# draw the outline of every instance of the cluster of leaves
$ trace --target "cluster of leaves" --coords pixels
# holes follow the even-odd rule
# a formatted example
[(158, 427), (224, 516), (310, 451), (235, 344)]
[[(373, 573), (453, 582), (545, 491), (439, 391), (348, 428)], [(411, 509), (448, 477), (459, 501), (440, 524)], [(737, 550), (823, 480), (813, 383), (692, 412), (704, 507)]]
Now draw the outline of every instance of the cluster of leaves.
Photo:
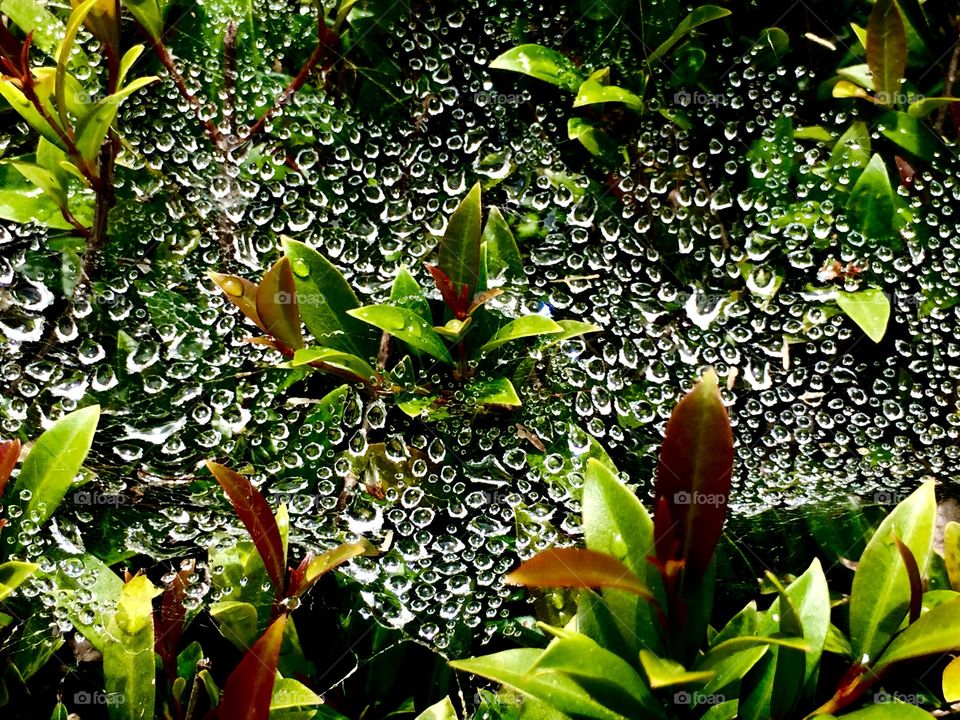
[[(293, 369), (310, 368), (361, 384), (372, 394), (391, 395), (400, 409), (411, 416), (434, 420), (446, 416), (456, 388), (465, 400), (480, 412), (514, 408), (522, 403), (510, 379), (486, 371), (485, 363), (493, 351), (514, 340), (542, 336), (549, 345), (599, 330), (595, 325), (571, 320), (555, 321), (545, 315), (529, 314), (509, 320), (486, 304), (504, 291), (499, 284), (525, 281), (522, 262), (515, 238), (500, 211), (493, 207), (483, 227), (480, 184), (474, 186), (452, 213), (439, 245), (437, 265), (427, 265), (443, 303), (435, 309), (408, 269), (400, 268), (387, 303), (363, 306), (342, 274), (322, 255), (306, 244), (284, 237), (284, 255), (263, 276), (258, 284), (237, 276), (210, 272), (211, 277), (229, 300), (269, 337), (251, 338), (251, 342), (266, 345), (291, 359), (285, 365)], [(440, 387), (432, 378), (436, 366), (450, 368), (453, 388)], [(401, 343), (400, 359), (389, 367), (392, 338)], [(307, 346), (300, 323), (308, 329), (315, 343)], [(380, 337), (371, 332), (371, 326), (382, 332)]]
[[(584, 548), (557, 548), (535, 555), (507, 577), (508, 582), (535, 588), (580, 588), (576, 616), (564, 627), (540, 626), (553, 638), (545, 649), (517, 649), (452, 663), (454, 667), (497, 681), (539, 704), (573, 717), (609, 719), (628, 717), (781, 718), (835, 715), (861, 719), (930, 717), (918, 704), (940, 705), (922, 678), (934, 670), (943, 678), (942, 695), (946, 703), (958, 701), (957, 661), (943, 667), (942, 656), (960, 651), (960, 594), (958, 590), (960, 524), (948, 527), (946, 572), (933, 551), (937, 507), (932, 483), (925, 484), (894, 509), (881, 523), (858, 561), (849, 595), (834, 600), (818, 559), (803, 574), (786, 584), (769, 572), (766, 579), (777, 595), (764, 611), (754, 601), (718, 628), (710, 625), (715, 581), (715, 550), (725, 518), (732, 466), (732, 436), (712, 370), (677, 406), (669, 422), (658, 465), (653, 519), (611, 467), (593, 459), (588, 465), (583, 494)], [(840, 677), (822, 671), (830, 655), (847, 665)], [(920, 700), (915, 704), (885, 701), (905, 694)], [(913, 674), (917, 662), (925, 662), (924, 671)], [(870, 704), (867, 690), (876, 691)]]

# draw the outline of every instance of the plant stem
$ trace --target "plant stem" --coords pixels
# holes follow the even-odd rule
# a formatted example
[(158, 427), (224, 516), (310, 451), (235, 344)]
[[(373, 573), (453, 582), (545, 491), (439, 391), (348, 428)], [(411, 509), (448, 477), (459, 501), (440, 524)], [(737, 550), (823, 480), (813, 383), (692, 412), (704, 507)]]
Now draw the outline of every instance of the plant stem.
[[(945, 79), (944, 96), (951, 97), (958, 70), (958, 62), (960, 62), (960, 37), (958, 37), (958, 41), (954, 46), (949, 65), (947, 75)], [(935, 128), (938, 133), (942, 134), (942, 129), (949, 105), (945, 105), (939, 110), (935, 124)], [(960, 36), (960, 21), (955, 26), (958, 36)]]

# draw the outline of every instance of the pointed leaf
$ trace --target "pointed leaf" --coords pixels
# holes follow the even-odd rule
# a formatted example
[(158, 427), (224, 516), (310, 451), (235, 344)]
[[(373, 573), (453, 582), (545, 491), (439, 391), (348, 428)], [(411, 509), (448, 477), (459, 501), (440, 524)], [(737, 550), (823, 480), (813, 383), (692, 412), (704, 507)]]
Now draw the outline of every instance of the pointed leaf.
[(11, 80), (0, 79), (0, 94), (19, 115), (35, 130), (45, 138), (59, 147), (63, 147), (63, 141), (53, 128), (36, 109), (19, 88), (15, 86)]
[(842, 714), (842, 720), (930, 720), (931, 714), (920, 707), (902, 702), (895, 701), (870, 705), (862, 709)]
[(622, 103), (632, 110), (642, 113), (644, 105), (641, 98), (621, 87), (602, 84), (593, 79), (589, 79), (580, 85), (573, 106), (579, 107), (608, 102)]
[(886, 294), (881, 289), (869, 288), (854, 292), (838, 291), (836, 301), (841, 310), (857, 324), (869, 338), (878, 343), (882, 340), (886, 330), (890, 315), (890, 304)]
[(377, 555), (379, 551), (368, 541), (362, 538), (360, 541), (344, 543), (311, 559), (305, 570), (304, 577), (301, 587), (297, 591), (297, 595), (302, 594), (325, 574), (342, 564), (356, 557)]
[(936, 136), (923, 121), (909, 114), (901, 112), (886, 112), (877, 119), (877, 127), (884, 136), (918, 158), (927, 162), (933, 161), (935, 152), (943, 146)]
[(348, 311), (359, 307), (359, 300), (342, 274), (324, 257), (309, 245), (282, 236), (283, 251), (289, 257), (294, 276), (301, 316), (307, 328), (319, 344), (362, 357), (372, 357), (376, 352), (378, 340), (369, 327), (350, 316)]
[(122, 103), (130, 94), (158, 80), (157, 76), (150, 76), (135, 79), (115, 93), (104, 98), (93, 105), (79, 122), (76, 128), (76, 147), (81, 156), (89, 163), (93, 164)]
[(16, 561), (8, 561), (0, 565), (0, 601), (4, 600), (24, 582), (35, 573), (39, 566), (35, 564), (31, 563)]
[(506, 282), (517, 283), (526, 281), (522, 258), (514, 236), (500, 210), (496, 207), (492, 207), (489, 211), (482, 235), (482, 244), (485, 251), (485, 264), (487, 282), (482, 290), (490, 287), (490, 280), (496, 280), (496, 287)]
[(145, 575), (137, 575), (121, 587), (115, 613), (109, 619), (106, 626), (106, 635), (111, 639), (98, 648), (103, 655), (103, 666), (107, 696), (123, 699), (110, 714), (117, 720), (146, 720), (153, 717), (156, 697), (153, 614), (152, 601), (161, 591), (153, 585)]
[(946, 524), (944, 534), (944, 559), (951, 586), (953, 590), (960, 592), (960, 523), (955, 521), (951, 521)]
[(485, 380), (472, 379), (463, 391), (480, 406), (489, 405), (501, 406), (505, 408), (520, 407), (522, 403), (512, 383), (507, 378), (493, 378)]
[(894, 663), (931, 655), (938, 655), (960, 650), (960, 598), (941, 604), (926, 612), (914, 623), (910, 625), (893, 640), (877, 661), (873, 669), (876, 673)]
[(227, 299), (233, 304), (238, 307), (245, 316), (252, 321), (263, 331), (267, 332), (266, 328), (260, 319), (256, 308), (257, 285), (249, 280), (235, 276), (208, 271), (208, 275), (224, 293)]
[(259, 491), (248, 478), (224, 466), (208, 460), (205, 464), (228, 496), (237, 514), (251, 538), (276, 589), (281, 592), (284, 588), (286, 564), (280, 532), (270, 506)]
[(909, 579), (910, 597), (908, 623), (913, 623), (919, 618), (922, 608), (923, 583), (917, 563), (911, 551), (895, 533), (892, 537), (896, 545)]
[(668, 659), (661, 658), (648, 650), (642, 649), (639, 655), (641, 664), (649, 682), (650, 687), (654, 689), (692, 683), (706, 682), (714, 678), (715, 673), (711, 671), (688, 671), (678, 662)]
[(329, 348), (321, 348), (314, 347), (298, 349), (290, 362), (290, 366), (297, 367), (318, 363), (353, 374), (363, 381), (368, 381), (376, 375), (376, 371), (363, 359), (353, 355)]
[(445, 696), (442, 700), (430, 706), (423, 712), (418, 715), (414, 720), (457, 720), (457, 715), (450, 699)]
[(429, 305), (420, 286), (415, 279), (405, 267), (400, 267), (391, 289), (390, 304), (408, 309), (416, 313), (428, 323), (432, 322), (432, 317)]
[(419, 315), (412, 310), (385, 305), (373, 305), (349, 310), (348, 314), (380, 329), (401, 340), (416, 349), (424, 352), (442, 362), (452, 365), (453, 360), (445, 344), (433, 328)]
[(510, 49), (493, 60), (490, 64), (491, 68), (521, 73), (549, 83), (572, 92), (576, 91), (584, 76), (569, 58), (551, 49), (537, 44), (525, 44)]
[(132, 46), (125, 52), (119, 64), (117, 83), (117, 87), (124, 87), (127, 74), (145, 50), (145, 46), (141, 44)]
[(263, 276), (257, 289), (256, 300), (257, 313), (266, 331), (289, 348), (296, 350), (305, 347), (300, 325), (300, 316), (293, 274), (288, 257), (283, 257), (274, 264)]
[(442, 239), (440, 243), (438, 266), (449, 278), (458, 292), (465, 286), (469, 288), (467, 295), (472, 295), (477, 288), (480, 266), (481, 222), (481, 190), (478, 182), (471, 189), (457, 207), (449, 219)]
[(637, 575), (622, 562), (611, 556), (591, 550), (576, 548), (554, 548), (537, 554), (505, 577), (508, 583), (531, 587), (617, 588), (631, 592), (649, 601), (654, 601), (654, 597)]
[(862, 554), (853, 580), (849, 606), (851, 645), (855, 661), (874, 662), (897, 630), (907, 613), (910, 605), (910, 588), (909, 579), (892, 536), (896, 534), (911, 551), (922, 571), (926, 568), (933, 541), (936, 512), (936, 502), (933, 482), (928, 482), (902, 502), (883, 520)]
[(515, 339), (563, 333), (564, 328), (556, 322), (544, 316), (534, 314), (521, 317), (509, 322), (498, 330), (491, 339), (479, 348), (478, 353), (481, 354), (487, 352)]
[(74, 8), (68, 20), (57, 50), (56, 61), (56, 71), (55, 88), (56, 106), (62, 127), (68, 127), (66, 99), (66, 77), (70, 54), (74, 44), (77, 34), (87, 15), (100, 0), (85, 0)]
[(952, 659), (943, 672), (942, 681), (942, 691), (946, 702), (953, 703), (960, 701), (960, 656)]
[(219, 709), (219, 717), (234, 720), (268, 720), (282, 638), (287, 619), (287, 615), (282, 615), (274, 621), (246, 654), (236, 668), (229, 676), (224, 686)]
[(162, 7), (167, 3), (156, 0), (123, 0), (123, 4), (153, 39), (158, 39), (162, 36), (164, 27), (163, 12)]
[(845, 208), (852, 215), (853, 226), (869, 239), (884, 239), (892, 234), (894, 215), (894, 194), (884, 162), (879, 154), (874, 154), (852, 189)]
[(868, 64), (873, 77), (874, 88), (878, 98), (883, 104), (891, 106), (899, 103), (898, 95), (906, 64), (907, 52), (905, 29), (897, 4), (892, 0), (876, 0), (868, 22), (866, 51)]
[(733, 440), (726, 409), (722, 401), (715, 372), (711, 369), (675, 408), (668, 423), (660, 453), (655, 482), (656, 511), (655, 520), (656, 556), (663, 562), (682, 559), (685, 563), (685, 572), (697, 579), (704, 574), (712, 558), (724, 524), (729, 496), (733, 461)]
[(14, 439), (0, 442), (0, 497), (2, 497), (7, 483), (14, 468), (19, 458), (21, 450), (21, 444), (19, 439)]
[(43, 524), (53, 513), (62, 501), (90, 450), (100, 415), (100, 405), (93, 405), (69, 413), (56, 422), (38, 438), (22, 465), (16, 484), (16, 492), (28, 491), (31, 495), (24, 508), (27, 517), (36, 516), (37, 525)]
[(648, 66), (665, 55), (677, 42), (694, 29), (708, 22), (730, 15), (732, 11), (717, 6), (703, 5), (694, 10), (680, 22), (671, 35), (648, 56), (647, 60)]
[(34, 185), (38, 187), (60, 208), (67, 208), (67, 188), (60, 181), (56, 174), (38, 165), (23, 162), (9, 161), (9, 164)]

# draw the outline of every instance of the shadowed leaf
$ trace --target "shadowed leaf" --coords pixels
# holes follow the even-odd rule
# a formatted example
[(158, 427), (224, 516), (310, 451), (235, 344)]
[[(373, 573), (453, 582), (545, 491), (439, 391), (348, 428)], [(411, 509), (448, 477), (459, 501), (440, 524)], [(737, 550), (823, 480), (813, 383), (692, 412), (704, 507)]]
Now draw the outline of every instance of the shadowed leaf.
[(922, 581), (917, 563), (911, 550), (894, 533), (893, 537), (907, 573), (910, 589), (910, 598), (908, 622), (913, 623), (919, 618), (922, 607), (922, 596), (923, 592)]
[(267, 720), (270, 713), (270, 706), (283, 634), (287, 616), (283, 615), (274, 621), (246, 654), (234, 671), (228, 677), (224, 687), (218, 713), (219, 720)]
[(220, 464), (206, 460), (207, 467), (224, 490), (251, 538), (277, 591), (283, 591), (286, 564), (280, 532), (275, 518), (270, 506), (259, 491), (248, 478)]
[(898, 8), (894, 0), (876, 0), (868, 22), (867, 33), (867, 61), (873, 77), (874, 86), (878, 99), (886, 105), (891, 106), (895, 104), (906, 65), (907, 51), (905, 28)]
[(580, 548), (554, 548), (538, 554), (506, 576), (507, 582), (530, 587), (617, 588), (634, 593), (650, 601), (654, 601), (653, 595), (636, 575), (622, 562), (607, 554)]

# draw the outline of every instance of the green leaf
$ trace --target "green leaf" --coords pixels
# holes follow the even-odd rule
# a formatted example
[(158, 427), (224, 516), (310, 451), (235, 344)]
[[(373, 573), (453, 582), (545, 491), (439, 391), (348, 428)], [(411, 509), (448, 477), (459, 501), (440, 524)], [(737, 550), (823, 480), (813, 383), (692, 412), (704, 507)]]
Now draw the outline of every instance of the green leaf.
[(0, 602), (6, 598), (35, 573), (39, 566), (35, 564), (31, 563), (16, 561), (8, 561), (0, 565)]
[(243, 649), (250, 647), (256, 639), (258, 628), (258, 616), (256, 608), (253, 604), (239, 601), (220, 601), (210, 604), (209, 612), (219, 625), (221, 633), (238, 648)]
[(944, 670), (942, 677), (942, 691), (945, 701), (949, 703), (954, 703), (960, 700), (960, 657), (954, 657)]
[(936, 152), (942, 145), (922, 120), (910, 114), (899, 112), (886, 112), (877, 119), (878, 128), (883, 135), (918, 158), (928, 162), (932, 161)]
[(572, 140), (578, 140), (588, 152), (595, 156), (602, 156), (614, 153), (618, 147), (606, 132), (600, 129), (592, 122), (581, 118), (573, 117), (568, 120), (568, 138)]
[(871, 147), (869, 130), (863, 121), (857, 121), (851, 124), (835, 144), (828, 162), (828, 166), (831, 176), (835, 179), (853, 168), (862, 169), (866, 167), (871, 157), (870, 151)]
[(874, 154), (852, 189), (846, 207), (852, 218), (854, 227), (869, 239), (875, 240), (889, 237), (893, 233), (894, 211), (894, 194), (884, 162), (879, 154)]
[(936, 502), (933, 482), (927, 482), (900, 504), (883, 520), (862, 554), (853, 580), (849, 605), (851, 645), (855, 661), (875, 662), (900, 625), (907, 613), (910, 601), (909, 579), (892, 534), (896, 535), (912, 551), (922, 574), (926, 567), (932, 546), (936, 513)]
[(449, 219), (443, 237), (440, 241), (438, 267), (449, 278), (458, 294), (463, 286), (468, 286), (470, 295), (477, 290), (480, 269), (481, 221), (481, 186), (477, 182), (458, 205)]
[(960, 591), (960, 523), (955, 521), (951, 521), (946, 524), (944, 531), (944, 559), (947, 572), (952, 589), (956, 591)]
[(891, 664), (934, 654), (938, 655), (960, 650), (960, 597), (941, 604), (922, 614), (918, 620), (908, 626), (893, 640), (875, 663), (873, 670), (877, 672)]
[(804, 684), (814, 682), (830, 626), (830, 599), (828, 585), (819, 560), (814, 559), (806, 571), (798, 578), (787, 586), (785, 593), (795, 608), (802, 626), (802, 634), (809, 646), (805, 656)]
[(868, 288), (854, 292), (837, 291), (836, 301), (841, 310), (857, 324), (869, 338), (878, 343), (883, 339), (890, 317), (890, 304), (886, 294), (882, 290), (875, 288)]
[[(297, 680), (290, 678), (279, 678), (274, 685), (269, 708), (271, 719), (276, 714), (302, 709), (309, 709), (322, 704), (324, 700), (309, 688)], [(306, 717), (313, 717), (312, 712)]]
[(413, 348), (424, 352), (442, 362), (453, 365), (454, 361), (444, 343), (432, 326), (414, 311), (387, 305), (371, 305), (347, 311), (349, 315), (384, 331), (406, 343)]
[(68, 20), (57, 50), (56, 59), (55, 93), (56, 105), (62, 127), (70, 127), (67, 116), (66, 93), (66, 77), (70, 54), (78, 32), (87, 16), (99, 0), (85, 0), (80, 4), (74, 7)]
[(359, 307), (359, 301), (344, 277), (329, 261), (308, 245), (285, 237), (281, 237), (285, 254), (289, 257), (294, 276), (301, 316), (310, 332), (319, 344), (362, 357), (371, 357), (376, 354), (377, 340), (368, 326), (350, 316), (347, 312)]
[(573, 320), (559, 320), (555, 322), (563, 329), (560, 333), (551, 334), (544, 338), (542, 347), (552, 347), (564, 341), (587, 334), (602, 331), (602, 328), (594, 324)]
[(512, 231), (498, 208), (492, 207), (489, 211), (482, 235), (482, 248), (484, 252), (486, 276), (487, 281), (481, 289), (489, 289), (491, 280), (496, 280), (495, 287), (506, 283), (520, 283), (526, 281), (521, 255)]
[(68, 711), (66, 707), (62, 702), (58, 702), (55, 707), (51, 716), (51, 720), (69, 720), (69, 715)]
[(669, 37), (654, 50), (647, 58), (647, 64), (650, 65), (658, 59), (662, 57), (682, 38), (696, 28), (704, 24), (731, 15), (731, 10), (711, 5), (703, 5), (692, 11), (687, 17), (683, 19)]
[(633, 593), (651, 602), (656, 600), (638, 576), (621, 561), (609, 555), (591, 550), (578, 548), (553, 548), (542, 552), (523, 563), (505, 578), (508, 583), (530, 587), (617, 588)]
[(315, 363), (322, 363), (327, 366), (353, 374), (358, 378), (366, 382), (376, 375), (376, 371), (363, 359), (353, 355), (329, 348), (310, 347), (297, 350), (289, 364), (293, 367), (298, 367)]
[[(663, 591), (659, 572), (647, 559), (653, 552), (653, 521), (636, 495), (621, 483), (614, 471), (598, 460), (591, 458), (586, 462), (582, 500), (584, 538), (588, 549), (607, 554), (621, 561), (649, 587), (654, 596), (663, 602)], [(634, 594), (615, 590), (604, 590), (604, 598), (615, 618), (627, 643), (635, 654), (641, 646), (656, 649), (661, 648), (660, 625), (654, 608)]]
[(64, 31), (64, 23), (48, 9), (46, 5), (38, 0), (1, 0), (0, 5), (0, 13), (5, 15), (25, 33), (33, 33), (32, 45), (38, 48), (47, 55), (53, 56)]
[(163, 10), (166, 3), (155, 0), (122, 0), (123, 4), (153, 39), (158, 39), (162, 36), (164, 27)]
[(643, 111), (643, 101), (635, 94), (621, 87), (604, 84), (596, 78), (597, 72), (580, 85), (573, 106), (578, 107), (610, 102), (622, 103), (632, 110), (639, 112)]
[(154, 633), (152, 599), (162, 592), (154, 586), (145, 575), (137, 575), (121, 588), (116, 612), (110, 618), (107, 628), (109, 642), (99, 649), (103, 656), (103, 666), (107, 696), (122, 698), (122, 702), (110, 705), (111, 720), (149, 720), (154, 717), (155, 689)]
[(430, 324), (432, 321), (431, 310), (420, 285), (405, 267), (400, 267), (392, 287), (390, 297), (390, 304), (399, 307), (405, 308), (414, 312)]
[(888, 107), (899, 103), (900, 87), (906, 65), (907, 51), (905, 29), (899, 10), (894, 0), (876, 0), (868, 22), (866, 51), (877, 99)]
[(579, 69), (567, 58), (554, 50), (535, 44), (525, 44), (510, 49), (493, 60), (490, 65), (491, 68), (517, 72), (536, 78), (572, 92), (576, 91), (583, 78)]
[(450, 698), (445, 696), (442, 700), (432, 705), (423, 712), (418, 715), (414, 720), (457, 720), (457, 716)]
[(89, 163), (93, 164), (98, 156), (99, 150), (112, 124), (123, 101), (132, 93), (158, 80), (158, 76), (148, 76), (135, 79), (119, 91), (97, 102), (78, 123), (76, 130), (76, 147), (81, 156)]
[[(55, 202), (40, 188), (31, 183), (11, 165), (0, 163), (0, 219), (21, 224), (34, 222), (50, 228), (72, 230), (73, 226), (65, 220)], [(92, 221), (92, 206), (89, 196), (75, 195), (72, 199), (74, 215), (81, 224), (90, 225)]]
[(952, 97), (927, 97), (912, 101), (908, 107), (907, 112), (910, 116), (921, 119), (926, 117), (942, 107), (950, 105), (956, 102), (960, 102), (960, 99)]
[(303, 581), (297, 589), (296, 595), (301, 595), (325, 574), (351, 559), (364, 555), (368, 556), (377, 554), (377, 550), (365, 538), (359, 541), (344, 543), (311, 559), (304, 572)]
[(529, 672), (543, 652), (537, 649), (521, 648), (501, 652), (486, 656), (449, 662), (456, 669), (493, 680), (542, 701), (566, 714), (598, 720), (623, 720), (623, 716), (609, 709), (589, 696), (576, 681), (563, 673), (547, 671), (536, 673)]
[(899, 702), (888, 702), (871, 705), (863, 709), (841, 715), (843, 720), (930, 720), (932, 714), (921, 708), (910, 704)]
[(145, 46), (141, 44), (130, 47), (124, 54), (119, 64), (117, 83), (117, 87), (124, 87), (127, 74), (145, 50)]
[(67, 207), (67, 188), (60, 184), (60, 179), (52, 172), (38, 165), (23, 162), (9, 161), (9, 164), (34, 185), (41, 189), (54, 203), (59, 208)]
[(27, 491), (31, 495), (24, 508), (26, 515), (41, 525), (50, 517), (62, 501), (90, 450), (100, 415), (100, 405), (93, 405), (69, 413), (56, 422), (38, 438), (22, 465), (16, 488), (17, 494)]
[(640, 661), (647, 678), (650, 687), (654, 689), (686, 684), (707, 682), (715, 677), (715, 673), (711, 671), (688, 671), (679, 663), (672, 660), (661, 658), (648, 650), (642, 649), (639, 654)]
[(58, 146), (63, 147), (63, 141), (53, 128), (43, 117), (21, 91), (9, 80), (0, 80), (0, 93), (13, 109), (36, 131), (48, 140)]
[(483, 345), (478, 349), (476, 354), (483, 354), (506, 343), (520, 338), (559, 333), (563, 332), (564, 328), (549, 318), (534, 314), (512, 320), (502, 327)]
[(474, 379), (465, 387), (464, 391), (467, 396), (471, 398), (479, 405), (492, 405), (508, 407), (520, 407), (522, 403), (513, 385), (507, 378), (496, 378), (480, 380)]

